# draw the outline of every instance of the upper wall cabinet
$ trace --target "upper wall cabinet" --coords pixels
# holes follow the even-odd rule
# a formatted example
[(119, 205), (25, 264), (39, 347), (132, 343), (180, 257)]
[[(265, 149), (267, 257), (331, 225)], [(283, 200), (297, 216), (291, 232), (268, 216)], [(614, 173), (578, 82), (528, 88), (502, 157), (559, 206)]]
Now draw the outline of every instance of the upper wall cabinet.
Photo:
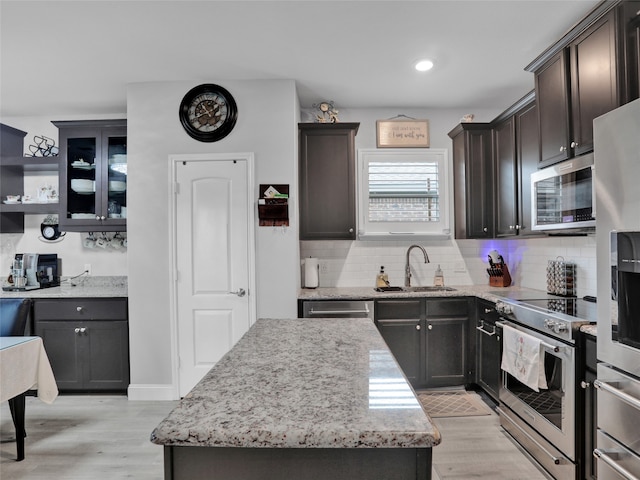
[(126, 120), (101, 120), (99, 121), (70, 121), (52, 122), (59, 128), (60, 160), (60, 208), (61, 212), (59, 221), (61, 229), (66, 231), (97, 232), (126, 231), (127, 181), (127, 135)]
[(356, 216), (355, 139), (360, 123), (299, 123), (299, 158), (300, 240), (325, 240), (334, 239), (351, 240), (356, 238)]
[(619, 86), (622, 77), (617, 76), (620, 70), (619, 50), (616, 36), (618, 29), (618, 10), (612, 8), (613, 2), (603, 2), (559, 42), (546, 51), (525, 69), (535, 73), (535, 82), (540, 138), (540, 167), (547, 166), (593, 150), (593, 119), (621, 105), (621, 90)]
[(539, 158), (537, 112), (534, 92), (530, 92), (496, 119), (493, 124), (493, 154), (495, 165), (495, 237), (538, 235), (540, 234), (531, 230), (531, 195), (530, 174), (537, 170)]
[(622, 14), (622, 22), (624, 26), (625, 50), (625, 91), (626, 95), (625, 100), (629, 102), (640, 97), (640, 1), (634, 2), (625, 2)]
[(494, 234), (494, 200), (493, 193), (494, 177), (493, 173), (491, 125), (487, 123), (461, 123), (448, 133), (453, 143), (454, 210), (455, 214), (455, 238), (492, 238)]

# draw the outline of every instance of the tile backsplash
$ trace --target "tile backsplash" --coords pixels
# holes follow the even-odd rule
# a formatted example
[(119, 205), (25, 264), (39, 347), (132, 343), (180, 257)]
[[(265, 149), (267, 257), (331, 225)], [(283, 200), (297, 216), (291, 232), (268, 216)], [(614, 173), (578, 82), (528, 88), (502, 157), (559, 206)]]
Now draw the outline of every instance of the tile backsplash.
[(414, 243), (425, 247), (431, 263), (425, 264), (420, 249), (414, 249), (411, 254), (412, 285), (432, 285), (435, 271), (439, 264), (444, 272), (445, 284), (452, 285), (488, 284), (488, 276), (486, 272), (488, 252), (495, 249), (501, 253), (509, 267), (514, 285), (542, 290), (546, 290), (546, 269), (548, 261), (562, 256), (565, 261), (577, 263), (577, 296), (596, 295), (596, 247), (595, 236), (580, 237), (546, 237), (526, 239), (492, 240), (431, 240), (409, 241), (300, 241), (301, 258), (316, 257), (320, 261), (320, 287), (355, 287), (374, 286), (379, 267), (383, 265), (392, 285), (403, 285), (407, 248)]

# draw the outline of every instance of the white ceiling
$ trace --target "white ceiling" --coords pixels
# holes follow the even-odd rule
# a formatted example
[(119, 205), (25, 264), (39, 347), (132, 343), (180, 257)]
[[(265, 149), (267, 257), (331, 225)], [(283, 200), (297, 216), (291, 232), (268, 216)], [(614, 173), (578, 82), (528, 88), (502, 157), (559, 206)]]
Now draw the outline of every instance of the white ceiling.
[[(0, 0), (0, 116), (42, 116), (55, 117), (126, 112), (126, 85), (133, 82), (214, 81), (221, 83), (230, 79), (295, 79), (302, 107), (325, 100), (333, 100), (337, 108), (396, 107), (438, 108), (505, 108), (533, 88), (533, 75), (523, 69), (600, 1), (596, 0), (520, 0), (308, 1), (232, 0), (116, 1)], [(433, 71), (417, 74), (411, 64), (426, 56), (436, 62)]]

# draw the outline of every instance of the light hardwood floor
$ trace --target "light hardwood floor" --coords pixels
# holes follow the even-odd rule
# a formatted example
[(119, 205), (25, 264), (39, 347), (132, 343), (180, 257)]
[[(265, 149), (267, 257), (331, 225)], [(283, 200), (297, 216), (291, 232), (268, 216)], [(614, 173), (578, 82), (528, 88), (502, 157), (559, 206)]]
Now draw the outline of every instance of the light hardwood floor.
[[(116, 480), (120, 479), (163, 480), (163, 461), (162, 448), (149, 442), (150, 433), (174, 406), (177, 402), (159, 402), (129, 401), (123, 396), (78, 396), (62, 395), (51, 405), (47, 405), (32, 397), (27, 397), (26, 427), (28, 436), (25, 441), (26, 459), (20, 463), (15, 461), (14, 431), (7, 402), (2, 403), (0, 410), (0, 480)], [(442, 418), (434, 420), (443, 435), (443, 442), (433, 450), (435, 480), (487, 479), (496, 480), (542, 480), (547, 479), (502, 432), (496, 414), (478, 417)]]

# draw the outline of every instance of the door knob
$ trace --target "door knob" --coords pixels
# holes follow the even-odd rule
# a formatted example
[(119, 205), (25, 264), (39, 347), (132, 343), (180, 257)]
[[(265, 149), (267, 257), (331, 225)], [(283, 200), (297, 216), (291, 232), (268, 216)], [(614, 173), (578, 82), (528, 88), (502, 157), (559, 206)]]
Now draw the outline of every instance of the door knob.
[(239, 297), (244, 297), (246, 293), (246, 291), (242, 288), (240, 288), (236, 291), (232, 292), (228, 292), (229, 294), (233, 294), (238, 296)]

